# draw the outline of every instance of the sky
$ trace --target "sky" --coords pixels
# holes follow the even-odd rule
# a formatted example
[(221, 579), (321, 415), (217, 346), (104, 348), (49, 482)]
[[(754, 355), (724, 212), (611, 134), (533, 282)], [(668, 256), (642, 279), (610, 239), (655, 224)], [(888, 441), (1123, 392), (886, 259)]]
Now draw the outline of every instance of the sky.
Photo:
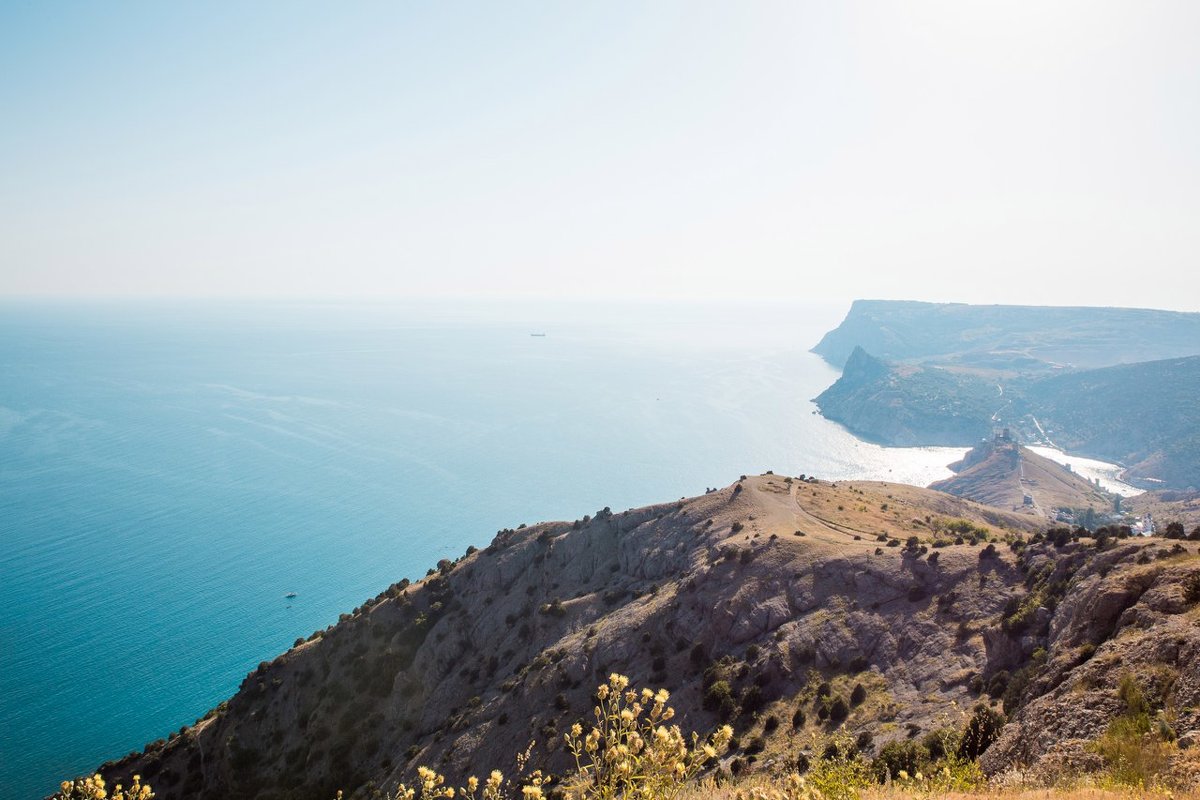
[(1121, 305), (1200, 310), (1200, 2), (1151, 0), (824, 2), (356, 2), (0, 2), (0, 296), (417, 298), (428, 297), (835, 301), (855, 297), (1053, 304)]

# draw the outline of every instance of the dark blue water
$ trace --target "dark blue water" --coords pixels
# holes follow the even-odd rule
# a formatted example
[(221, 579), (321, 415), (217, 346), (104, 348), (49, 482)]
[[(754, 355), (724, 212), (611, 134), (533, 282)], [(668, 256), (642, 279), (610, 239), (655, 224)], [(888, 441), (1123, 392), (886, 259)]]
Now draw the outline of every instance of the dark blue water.
[(247, 671), (404, 576), (417, 577), (439, 559), (488, 542), (498, 528), (693, 495), (751, 472), (767, 470), (929, 482), (960, 452), (931, 449), (890, 451), (864, 444), (812, 413), (811, 399), (837, 374), (806, 351), (845, 311), (834, 307), (479, 306), (6, 305), (0, 311), (0, 798), (38, 797), (70, 777), (192, 721), (233, 691)]

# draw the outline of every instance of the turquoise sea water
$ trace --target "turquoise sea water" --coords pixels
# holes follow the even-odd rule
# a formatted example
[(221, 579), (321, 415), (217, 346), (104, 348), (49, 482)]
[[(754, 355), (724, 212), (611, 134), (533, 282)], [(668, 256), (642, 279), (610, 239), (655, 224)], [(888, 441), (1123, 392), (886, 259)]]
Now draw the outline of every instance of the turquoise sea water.
[(232, 692), (250, 669), (402, 577), (418, 577), (437, 560), (486, 543), (499, 528), (694, 495), (759, 470), (924, 483), (950, 474), (944, 467), (961, 449), (890, 450), (868, 445), (813, 413), (812, 399), (837, 373), (806, 350), (846, 311), (844, 306), (687, 307), (442, 305), (428, 306), (57, 304), (0, 307), (0, 798), (37, 798), (68, 777), (189, 723)]

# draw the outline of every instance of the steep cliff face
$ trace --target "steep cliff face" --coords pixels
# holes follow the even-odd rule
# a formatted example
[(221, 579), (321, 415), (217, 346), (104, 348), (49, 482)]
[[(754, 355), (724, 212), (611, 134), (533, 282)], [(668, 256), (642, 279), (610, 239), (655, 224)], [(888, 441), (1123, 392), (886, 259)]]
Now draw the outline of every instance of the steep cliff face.
[(994, 386), (974, 376), (954, 373), (940, 368), (890, 365), (856, 346), (847, 361), (841, 377), (814, 400), (824, 416), (842, 424), (861, 437), (892, 446), (942, 445), (953, 446), (971, 445), (991, 435), (993, 410), (999, 403)]
[[(1069, 582), (1083, 580), (1085, 591), (1112, 592), (1132, 566), (1139, 545), (1099, 557), (1111, 560), (1106, 574), (1087, 543), (984, 548), (984, 534), (1018, 543), (1038, 528), (1035, 521), (927, 490), (887, 484), (814, 482), (768, 474), (692, 499), (565, 523), (547, 523), (499, 534), (489, 547), (440, 564), (436, 573), (414, 585), (397, 584), (338, 623), (254, 671), (230, 700), (182, 733), (101, 768), (112, 781), (140, 773), (168, 798), (330, 798), (337, 788), (356, 798), (410, 777), (418, 764), (434, 765), (452, 777), (511, 767), (513, 754), (535, 741), (530, 764), (561, 772), (567, 768), (561, 734), (589, 708), (592, 689), (612, 670), (630, 675), (635, 684), (670, 688), (684, 728), (708, 729), (728, 719), (744, 744), (732, 756), (745, 764), (794, 761), (798, 751), (836, 730), (872, 734), (876, 743), (962, 723), (963, 712), (998, 675), (1017, 673), (1048, 646), (1051, 664), (1065, 664), (1084, 636), (1105, 643), (1118, 628), (1089, 622), (1076, 605), (1060, 601), (1057, 612), (1040, 606)], [(988, 767), (1001, 770), (1043, 752), (1005, 745)], [(833, 696), (848, 700), (844, 720), (820, 714)], [(1165, 588), (1193, 567), (1181, 561), (1157, 577)], [(1030, 703), (1062, 684), (1048, 679), (1024, 690)]]
[(838, 327), (826, 333), (812, 351), (836, 367), (845, 367), (856, 349), (862, 348), (890, 359), (914, 357), (940, 351), (932, 348), (933, 344), (922, 346), (917, 343), (919, 328), (914, 328), (908, 320), (938, 313), (936, 304), (917, 302), (866, 300), (859, 299), (853, 302), (847, 315)]
[(992, 774), (1019, 768), (1034, 778), (1070, 779), (1071, 775), (1104, 767), (1093, 745), (1116, 716), (1127, 710), (1118, 690), (1122, 679), (1132, 679), (1146, 697), (1150, 710), (1180, 738), (1186, 748), (1169, 754), (1173, 774), (1184, 783), (1200, 781), (1200, 762), (1194, 749), (1200, 730), (1200, 607), (1188, 588), (1190, 581), (1200, 580), (1200, 558), (1155, 544), (1125, 544), (1081, 562), (1050, 621), (1046, 637), (1047, 658), (1034, 669), (1021, 696), (1026, 701), (1003, 730), (1000, 739), (981, 757), (981, 766)]

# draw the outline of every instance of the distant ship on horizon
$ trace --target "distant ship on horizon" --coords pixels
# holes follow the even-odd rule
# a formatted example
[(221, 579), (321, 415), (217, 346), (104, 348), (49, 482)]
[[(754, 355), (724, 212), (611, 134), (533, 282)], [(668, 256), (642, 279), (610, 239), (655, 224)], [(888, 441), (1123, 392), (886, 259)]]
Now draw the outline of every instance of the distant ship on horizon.
[(543, 333), (533, 332), (529, 334), (532, 337), (546, 337), (546, 333), (542, 332)]

